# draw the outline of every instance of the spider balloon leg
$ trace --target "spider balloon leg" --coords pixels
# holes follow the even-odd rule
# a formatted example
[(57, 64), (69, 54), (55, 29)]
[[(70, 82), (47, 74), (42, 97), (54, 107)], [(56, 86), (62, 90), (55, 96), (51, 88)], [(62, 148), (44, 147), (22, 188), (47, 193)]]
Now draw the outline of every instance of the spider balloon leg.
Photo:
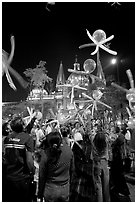
[(93, 41), (95, 45), (97, 45), (97, 41), (91, 36), (90, 32), (86, 29), (88, 37)]
[(5, 71), (7, 80), (10, 86), (13, 90), (17, 90), (10, 76), (8, 69), (6, 67)]
[(73, 103), (74, 93), (74, 87), (72, 87), (71, 98), (71, 103)]
[(130, 84), (131, 88), (134, 88), (134, 82), (132, 74), (130, 69), (126, 70), (126, 71)]
[(86, 44), (79, 46), (79, 49), (86, 48), (84, 47), (96, 46), (94, 43), (90, 43)]
[(86, 97), (91, 100), (94, 101), (92, 97), (89, 96), (84, 93), (81, 94), (85, 97)]
[(95, 106), (93, 103), (93, 105), (91, 114), (92, 118), (93, 118)]
[(95, 51), (90, 54), (93, 55), (97, 53), (99, 49), (99, 46), (97, 44), (96, 47)]
[(101, 42), (98, 43), (103, 44), (113, 39), (114, 37), (114, 35), (112, 35), (106, 39), (101, 41)]
[(85, 125), (83, 120), (80, 114), (79, 113), (75, 103), (74, 101), (74, 107), (77, 113), (76, 113), (78, 116), (84, 127), (85, 127)]
[(56, 117), (56, 116), (51, 108), (49, 110), (51, 114), (55, 119)]
[(29, 83), (25, 81), (21, 75), (10, 66), (8, 68), (10, 72), (18, 81), (23, 88), (27, 88), (28, 84)]
[(86, 110), (90, 108), (93, 104), (90, 104), (86, 109)]
[(14, 55), (15, 45), (15, 41), (14, 36), (11, 36), (11, 47), (12, 47), (10, 55), (7, 61), (8, 63), (9, 64), (10, 64), (12, 60)]
[(28, 112), (31, 117), (33, 113), (33, 108), (29, 109), (31, 108), (27, 107)]
[(122, 87), (118, 85), (113, 82), (110, 84), (118, 89), (121, 89), (119, 90), (123, 91), (127, 93), (131, 93), (130, 92), (129, 90)]
[(99, 45), (100, 47), (101, 48), (109, 53), (113, 55), (117, 55), (117, 52), (115, 51), (113, 51), (109, 49), (103, 45)]
[(132, 117), (131, 113), (128, 107), (126, 107), (126, 109), (130, 118)]
[(111, 108), (111, 107), (104, 103), (98, 100), (97, 102), (109, 108), (110, 110)]
[(96, 111), (97, 109), (97, 102), (99, 102), (95, 100), (94, 103), (94, 107)]

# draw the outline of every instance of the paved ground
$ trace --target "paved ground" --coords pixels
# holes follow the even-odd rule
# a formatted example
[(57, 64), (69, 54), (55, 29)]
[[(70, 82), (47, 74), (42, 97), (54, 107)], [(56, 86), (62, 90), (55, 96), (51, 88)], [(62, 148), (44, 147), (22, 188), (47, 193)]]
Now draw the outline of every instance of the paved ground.
[(135, 202), (135, 185), (133, 185), (129, 183), (127, 183), (128, 187), (129, 187), (130, 195), (131, 202)]
[(130, 196), (131, 202), (135, 202), (135, 171), (125, 174), (125, 177), (127, 182), (128, 188), (129, 186)]

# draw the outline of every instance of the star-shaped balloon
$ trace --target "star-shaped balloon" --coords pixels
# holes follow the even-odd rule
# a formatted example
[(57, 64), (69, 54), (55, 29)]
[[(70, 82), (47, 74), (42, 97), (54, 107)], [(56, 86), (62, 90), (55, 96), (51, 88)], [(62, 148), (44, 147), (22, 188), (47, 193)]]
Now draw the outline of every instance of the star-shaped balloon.
[(8, 58), (8, 53), (6, 53), (3, 49), (2, 52), (2, 76), (3, 76), (5, 72), (6, 76), (8, 82), (12, 89), (13, 88), (15, 91), (16, 89), (16, 88), (10, 76), (9, 71), (9, 67), (13, 58), (15, 46), (14, 36), (12, 36), (11, 39), (11, 52), (9, 57)]

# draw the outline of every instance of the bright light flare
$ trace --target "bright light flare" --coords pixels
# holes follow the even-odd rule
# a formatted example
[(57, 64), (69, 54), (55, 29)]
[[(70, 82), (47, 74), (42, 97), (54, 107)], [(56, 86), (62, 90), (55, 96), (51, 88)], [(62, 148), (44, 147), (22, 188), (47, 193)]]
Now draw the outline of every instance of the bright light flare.
[(111, 61), (112, 64), (116, 64), (117, 61), (116, 58), (113, 58)]

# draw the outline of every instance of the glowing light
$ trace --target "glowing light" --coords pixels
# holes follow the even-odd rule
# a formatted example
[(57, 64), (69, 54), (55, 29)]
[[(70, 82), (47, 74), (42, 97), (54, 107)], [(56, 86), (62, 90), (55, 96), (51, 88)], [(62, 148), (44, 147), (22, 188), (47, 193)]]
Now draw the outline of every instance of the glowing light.
[(116, 58), (113, 58), (111, 61), (112, 64), (116, 64), (117, 61)]

